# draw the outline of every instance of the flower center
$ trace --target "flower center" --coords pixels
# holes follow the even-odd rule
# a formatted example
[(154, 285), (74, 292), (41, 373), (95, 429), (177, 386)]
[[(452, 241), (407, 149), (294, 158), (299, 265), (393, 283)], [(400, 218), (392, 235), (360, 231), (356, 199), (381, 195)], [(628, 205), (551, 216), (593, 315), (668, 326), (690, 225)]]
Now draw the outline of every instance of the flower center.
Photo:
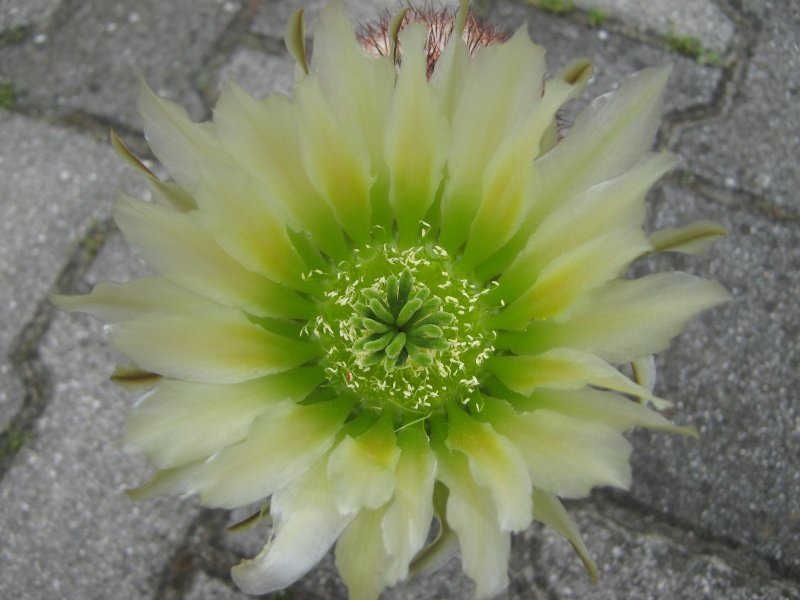
[(470, 402), (478, 385), (481, 365), (493, 352), (494, 332), (483, 325), (484, 312), (479, 298), (488, 291), (452, 274), (450, 258), (442, 248), (433, 245), (406, 250), (388, 244), (380, 247), (365, 247), (354, 252), (353, 260), (339, 265), (336, 274), (323, 276), (326, 300), (320, 303), (318, 316), (307, 324), (307, 332), (318, 338), (326, 354), (323, 363), (330, 383), (343, 391), (350, 390), (360, 398), (363, 406), (384, 409), (394, 407), (401, 414), (429, 414), (450, 398), (465, 403)]

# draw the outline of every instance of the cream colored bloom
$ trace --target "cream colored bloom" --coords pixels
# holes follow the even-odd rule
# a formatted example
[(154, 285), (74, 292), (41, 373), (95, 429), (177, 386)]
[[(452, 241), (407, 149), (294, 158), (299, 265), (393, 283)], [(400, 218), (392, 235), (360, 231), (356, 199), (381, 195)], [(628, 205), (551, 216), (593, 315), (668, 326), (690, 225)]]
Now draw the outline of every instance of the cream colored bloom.
[[(471, 50), (454, 34), (431, 63), (427, 27), (413, 18), (389, 23), (381, 57), (363, 52), (340, 5), (325, 8), (316, 26), (313, 60), (306, 65), (300, 17), (290, 23), (288, 41), (299, 67), (294, 95), (255, 100), (234, 83), (224, 85), (211, 123), (193, 124), (182, 109), (142, 88), (139, 103), (150, 147), (174, 179), (165, 183), (146, 173), (158, 203), (123, 198), (115, 207), (115, 219), (126, 238), (160, 274), (123, 284), (102, 283), (88, 296), (58, 299), (66, 309), (86, 311), (109, 323), (112, 342), (141, 368), (162, 378), (131, 414), (127, 446), (146, 455), (159, 472), (133, 495), (195, 494), (208, 506), (233, 508), (268, 499), (275, 530), (261, 554), (233, 569), (233, 578), (246, 593), (265, 593), (288, 586), (309, 570), (336, 544), (336, 562), (353, 599), (371, 599), (410, 574), (434, 569), (457, 552), (481, 599), (505, 587), (511, 535), (539, 519), (570, 540), (591, 572), (595, 567), (559, 499), (584, 497), (595, 485), (629, 486), (631, 446), (622, 433), (636, 426), (686, 433), (646, 406), (665, 403), (653, 395), (651, 361), (695, 314), (728, 298), (720, 286), (680, 272), (621, 279), (631, 262), (658, 250), (693, 250), (720, 232), (708, 223), (647, 237), (642, 228), (645, 192), (677, 162), (670, 153), (650, 153), (669, 68), (647, 68), (586, 108), (561, 140), (554, 122), (558, 109), (581, 92), (592, 70), (585, 60), (546, 81), (544, 51), (521, 29), (505, 42)], [(616, 368), (629, 362), (641, 376), (632, 381)], [(425, 547), (433, 521), (439, 522), (437, 540)], [(123, 156), (135, 160), (116, 139)]]

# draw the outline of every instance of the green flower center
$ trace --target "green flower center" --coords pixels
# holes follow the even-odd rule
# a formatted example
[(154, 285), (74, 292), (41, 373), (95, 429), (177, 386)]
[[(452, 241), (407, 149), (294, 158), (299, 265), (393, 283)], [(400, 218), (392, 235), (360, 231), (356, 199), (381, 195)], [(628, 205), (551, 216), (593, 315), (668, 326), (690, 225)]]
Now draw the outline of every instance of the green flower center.
[(395, 408), (400, 415), (428, 415), (450, 399), (465, 403), (471, 402), (480, 383), (481, 366), (493, 352), (494, 332), (483, 324), (485, 312), (480, 299), (488, 291), (452, 274), (450, 258), (442, 248), (432, 245), (404, 250), (389, 244), (379, 247), (366, 247), (355, 251), (352, 261), (340, 264), (335, 274), (321, 276), (326, 298), (319, 305), (319, 315), (307, 324), (307, 332), (318, 338), (326, 354), (323, 362), (330, 384), (359, 397), (363, 406), (384, 409)]

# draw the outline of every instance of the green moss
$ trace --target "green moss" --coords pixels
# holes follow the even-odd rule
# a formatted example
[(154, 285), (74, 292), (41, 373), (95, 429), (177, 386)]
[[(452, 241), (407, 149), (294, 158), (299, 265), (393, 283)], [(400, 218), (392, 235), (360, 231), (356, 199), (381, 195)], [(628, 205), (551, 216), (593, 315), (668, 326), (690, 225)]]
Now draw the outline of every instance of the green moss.
[(590, 9), (587, 13), (587, 22), (589, 26), (595, 28), (600, 27), (604, 24), (608, 17), (608, 16), (604, 11), (597, 9)]
[(11, 109), (15, 106), (17, 98), (17, 92), (12, 82), (2, 82), (0, 85), (0, 109)]
[(0, 434), (0, 438), (5, 438), (0, 446), (0, 459), (5, 457), (6, 455), (16, 453), (31, 437), (31, 433), (27, 431), (20, 431), (15, 429), (7, 428)]
[(529, 0), (531, 4), (547, 12), (558, 15), (567, 15), (571, 13), (575, 10), (573, 0)]
[(721, 56), (717, 52), (705, 48), (697, 37), (686, 35), (679, 35), (673, 32), (671, 32), (663, 36), (663, 40), (667, 49), (672, 52), (675, 52), (693, 58), (700, 64), (708, 64), (714, 66), (719, 66), (722, 62)]

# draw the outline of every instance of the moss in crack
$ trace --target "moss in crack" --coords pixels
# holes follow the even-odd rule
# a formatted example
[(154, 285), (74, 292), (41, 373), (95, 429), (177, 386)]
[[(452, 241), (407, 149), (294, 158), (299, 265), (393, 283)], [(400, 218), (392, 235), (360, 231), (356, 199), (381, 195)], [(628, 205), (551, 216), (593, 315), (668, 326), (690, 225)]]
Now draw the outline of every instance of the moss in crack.
[(661, 37), (668, 51), (684, 55), (694, 59), (698, 64), (706, 64), (712, 66), (720, 66), (722, 63), (722, 57), (718, 52), (705, 48), (697, 37), (686, 35), (681, 35), (673, 31)]
[(0, 109), (7, 109), (5, 110), (13, 109), (16, 104), (18, 93), (13, 83), (9, 81), (0, 82)]
[(607, 21), (608, 15), (604, 11), (597, 9), (589, 9), (586, 14), (587, 23), (590, 27), (595, 28), (601, 27)]
[(569, 15), (575, 11), (573, 0), (528, 0), (532, 5), (542, 10), (556, 15), (563, 16)]

